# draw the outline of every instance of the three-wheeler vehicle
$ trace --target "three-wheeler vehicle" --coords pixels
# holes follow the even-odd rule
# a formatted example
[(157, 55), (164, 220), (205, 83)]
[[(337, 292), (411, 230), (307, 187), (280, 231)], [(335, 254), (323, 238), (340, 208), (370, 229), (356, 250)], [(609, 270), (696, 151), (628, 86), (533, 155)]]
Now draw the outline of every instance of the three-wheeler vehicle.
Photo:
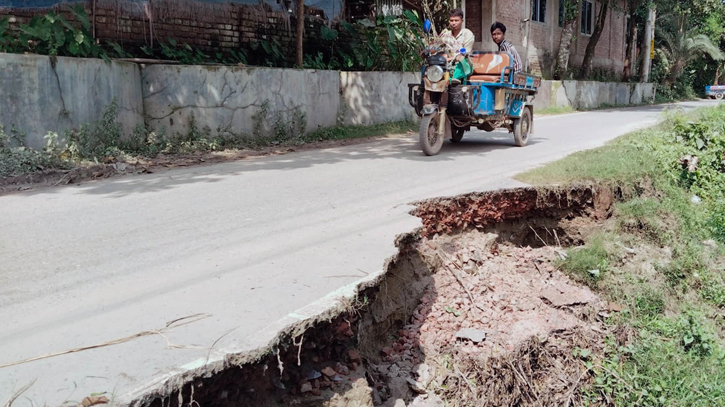
[(717, 85), (713, 86), (707, 86), (705, 87), (705, 91), (707, 96), (710, 97), (720, 100), (722, 100), (725, 96), (725, 85)]
[(508, 129), (513, 135), (516, 146), (525, 146), (533, 132), (534, 111), (532, 102), (541, 83), (541, 77), (519, 72), (514, 73), (511, 54), (503, 52), (468, 52), (462, 48), (450, 62), (443, 54), (446, 47), (442, 44), (433, 44), (428, 46), (424, 52), (425, 63), (421, 70), (421, 83), (409, 84), (409, 102), (421, 120), (419, 139), (424, 154), (431, 156), (440, 153), (444, 139), (449, 139), (454, 143), (460, 142), (465, 132), (475, 128), (491, 132), (498, 128)]

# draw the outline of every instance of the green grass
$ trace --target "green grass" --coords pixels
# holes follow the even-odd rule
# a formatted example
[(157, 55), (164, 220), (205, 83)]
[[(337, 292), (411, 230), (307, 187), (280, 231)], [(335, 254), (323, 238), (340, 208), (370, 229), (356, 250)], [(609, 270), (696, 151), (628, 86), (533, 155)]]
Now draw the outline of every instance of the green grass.
[[(567, 258), (560, 263), (561, 269), (596, 289), (602, 297), (625, 305), (625, 311), (611, 316), (608, 322), (614, 332), (625, 326), (635, 331), (630, 342), (618, 340), (618, 335), (609, 335), (606, 354), (594, 365), (595, 382), (584, 392), (589, 405), (646, 406), (725, 406), (725, 323), (722, 316), (725, 309), (725, 261), (722, 248), (725, 242), (725, 106), (701, 110), (687, 115), (680, 113), (670, 114), (661, 125), (619, 138), (597, 149), (573, 154), (561, 160), (519, 175), (518, 180), (536, 185), (594, 184), (622, 191), (622, 200), (614, 205), (614, 218), (585, 239), (585, 246), (567, 249)], [(701, 160), (694, 172), (679, 163), (684, 155), (696, 156)], [(629, 255), (650, 263), (646, 271), (640, 263), (624, 261)], [(637, 249), (623, 255), (622, 242)], [(709, 239), (720, 241), (720, 247), (702, 243)], [(693, 196), (699, 197), (699, 204), (692, 201)]]
[(566, 259), (561, 262), (560, 267), (561, 269), (577, 276), (580, 280), (592, 283), (600, 281), (608, 270), (609, 264), (609, 253), (606, 247), (604, 246), (606, 237), (602, 235), (597, 235), (589, 241), (586, 246), (572, 248), (568, 250)]
[(577, 111), (570, 106), (552, 106), (544, 109), (536, 110), (535, 114), (538, 116), (542, 116), (557, 115), (572, 113)]
[[(653, 318), (648, 318), (636, 325), (639, 329), (639, 339), (632, 347), (623, 352), (618, 349), (610, 354), (608, 371), (602, 369), (598, 372), (601, 383), (615, 383), (615, 386), (602, 386), (597, 389), (615, 400), (614, 405), (629, 406), (639, 405), (650, 406), (700, 406), (704, 407), (725, 405), (725, 361), (721, 348), (716, 343), (710, 328), (706, 327), (704, 317), (696, 312), (673, 318), (658, 315)], [(610, 363), (616, 353), (626, 359), (626, 363)]]
[(574, 153), (561, 160), (552, 163), (520, 174), (514, 177), (520, 181), (536, 185), (553, 184), (566, 184), (578, 182), (620, 183), (629, 184), (641, 180), (643, 176), (654, 174), (657, 168), (653, 153), (639, 146), (641, 138), (654, 138), (656, 130), (647, 130), (628, 135), (610, 142), (604, 146), (596, 149)]
[(303, 140), (309, 142), (313, 141), (332, 140), (356, 139), (365, 138), (406, 133), (419, 130), (419, 123), (412, 121), (400, 121), (394, 122), (363, 126), (338, 126), (319, 130), (306, 135)]

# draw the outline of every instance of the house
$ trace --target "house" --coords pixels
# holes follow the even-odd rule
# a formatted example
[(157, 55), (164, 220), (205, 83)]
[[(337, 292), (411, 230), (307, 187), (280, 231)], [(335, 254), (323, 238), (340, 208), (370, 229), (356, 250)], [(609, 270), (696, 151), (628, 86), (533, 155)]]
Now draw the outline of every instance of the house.
[[(490, 35), (490, 27), (496, 20), (504, 23), (507, 28), (507, 37), (516, 47), (528, 69), (532, 72), (550, 77), (555, 66), (563, 24), (560, 12), (563, 0), (461, 0), (461, 7), (464, 11), (466, 28), (472, 30), (477, 40), (473, 48), (477, 50), (492, 50), (496, 49)], [(624, 67), (626, 48), (627, 18), (623, 1), (619, 0), (617, 7), (611, 7), (593, 59), (593, 67), (608, 71), (620, 77)], [(601, 5), (595, 0), (583, 0), (572, 41), (569, 67), (577, 67), (581, 65)]]

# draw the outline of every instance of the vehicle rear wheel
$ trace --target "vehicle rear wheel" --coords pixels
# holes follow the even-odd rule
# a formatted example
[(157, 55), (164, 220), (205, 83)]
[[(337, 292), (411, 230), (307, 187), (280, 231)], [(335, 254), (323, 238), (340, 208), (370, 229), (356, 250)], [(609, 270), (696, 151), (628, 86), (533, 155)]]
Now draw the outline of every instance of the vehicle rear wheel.
[(441, 149), (443, 142), (443, 135), (438, 133), (439, 114), (437, 112), (432, 114), (424, 115), (421, 120), (419, 136), (420, 145), (425, 155), (430, 156), (438, 154)]
[(717, 93), (715, 96), (715, 97), (717, 100), (721, 100), (725, 97), (725, 93)]
[(462, 139), (465, 132), (465, 128), (455, 128), (454, 126), (452, 133), (451, 143), (459, 143)]
[(531, 112), (529, 108), (524, 108), (521, 118), (515, 119), (513, 121), (513, 129), (515, 145), (521, 147), (526, 146), (529, 140), (529, 135), (531, 127), (532, 121), (532, 117)]

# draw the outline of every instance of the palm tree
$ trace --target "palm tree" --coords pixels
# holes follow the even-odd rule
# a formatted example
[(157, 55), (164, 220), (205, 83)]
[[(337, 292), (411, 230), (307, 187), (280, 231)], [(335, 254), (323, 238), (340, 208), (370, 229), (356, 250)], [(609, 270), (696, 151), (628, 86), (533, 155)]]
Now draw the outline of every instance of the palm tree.
[(667, 74), (664, 81), (666, 85), (671, 86), (683, 73), (688, 64), (693, 61), (702, 56), (707, 55), (718, 61), (725, 59), (725, 54), (705, 34), (698, 34), (692, 29), (684, 30), (684, 19), (682, 24), (678, 24), (679, 27), (675, 33), (664, 31), (658, 34), (663, 39), (662, 47), (658, 48), (663, 59), (664, 64), (667, 68)]

